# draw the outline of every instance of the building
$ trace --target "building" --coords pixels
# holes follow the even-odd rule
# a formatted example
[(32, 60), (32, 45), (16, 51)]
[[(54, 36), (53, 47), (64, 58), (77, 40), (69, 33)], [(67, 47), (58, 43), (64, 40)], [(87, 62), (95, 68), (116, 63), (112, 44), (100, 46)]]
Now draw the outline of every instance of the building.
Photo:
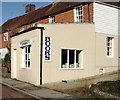
[[(118, 26), (119, 18), (119, 3), (105, 3), (98, 1), (96, 2), (57, 2), (30, 12), (22, 16), (17, 17), (9, 20), (3, 24), (3, 34), (7, 33), (11, 34), (11, 61), (12, 59), (11, 68), (11, 77), (37, 85), (65, 80), (70, 80), (88, 77), (97, 75), (118, 70), (119, 63), (119, 56), (118, 49), (120, 49), (118, 45), (118, 40), (120, 33)], [(3, 46), (5, 45), (3, 42)]]
[[(2, 47), (2, 40), (3, 36), (2, 38), (3, 34), (0, 33), (0, 60), (3, 59), (4, 59), (5, 55), (8, 53), (7, 44), (5, 48)], [(5, 39), (5, 38), (4, 37), (4, 39)], [(5, 42), (5, 41), (4, 40), (4, 42)]]

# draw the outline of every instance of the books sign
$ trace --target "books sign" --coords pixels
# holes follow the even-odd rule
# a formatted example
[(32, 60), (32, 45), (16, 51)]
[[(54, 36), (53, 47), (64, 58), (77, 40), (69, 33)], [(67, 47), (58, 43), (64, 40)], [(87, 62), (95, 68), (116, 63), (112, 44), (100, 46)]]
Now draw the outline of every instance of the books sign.
[(44, 61), (51, 61), (51, 37), (45, 36), (44, 39)]

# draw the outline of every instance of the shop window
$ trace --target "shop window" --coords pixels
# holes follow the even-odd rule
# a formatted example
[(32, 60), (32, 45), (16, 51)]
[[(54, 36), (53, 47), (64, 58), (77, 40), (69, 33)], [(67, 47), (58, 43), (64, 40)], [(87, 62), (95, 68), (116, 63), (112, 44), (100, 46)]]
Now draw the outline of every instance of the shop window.
[(83, 6), (77, 6), (79, 7), (75, 7), (74, 10), (74, 21), (77, 22), (83, 22)]
[(72, 50), (66, 49), (62, 49), (61, 52), (61, 68), (68, 68), (70, 69), (74, 68), (72, 69), (78, 68), (82, 68), (83, 66), (83, 51), (81, 50)]
[(7, 32), (5, 33), (4, 34), (4, 41), (8, 41), (8, 32)]
[(113, 55), (113, 37), (107, 37), (106, 40), (106, 45), (107, 53), (107, 57), (112, 57)]
[(51, 24), (55, 23), (55, 15), (51, 15), (50, 17), (49, 15), (49, 23), (51, 23)]
[(23, 52), (22, 56), (23, 68), (30, 68), (31, 66), (31, 46), (27, 46), (22, 48), (23, 49), (22, 52)]

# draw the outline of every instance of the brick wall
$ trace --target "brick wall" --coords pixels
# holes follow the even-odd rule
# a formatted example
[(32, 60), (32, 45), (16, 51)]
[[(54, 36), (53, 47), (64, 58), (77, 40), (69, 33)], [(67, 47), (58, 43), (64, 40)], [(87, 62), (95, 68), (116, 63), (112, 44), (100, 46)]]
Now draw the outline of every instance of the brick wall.
[(10, 42), (10, 32), (8, 32), (8, 41), (4, 41), (4, 32), (2, 35), (2, 47), (5, 48), (8, 46), (9, 46)]
[(91, 3), (89, 7), (90, 11), (90, 22), (93, 22), (93, 17), (94, 15), (93, 16), (94, 11), (93, 10), (94, 6), (93, 8), (93, 3)]
[(73, 10), (69, 10), (69, 11), (64, 12), (56, 15), (55, 18), (55, 22), (58, 23), (70, 23), (74, 22), (74, 15)]
[[(55, 23), (73, 23), (74, 21), (74, 10), (73, 9), (62, 13), (60, 13), (56, 15), (55, 16)], [(90, 5), (87, 4), (83, 5), (83, 15), (84, 23), (91, 22), (92, 24), (93, 20), (93, 3), (88, 4)], [(39, 22), (43, 24), (45, 24), (49, 23), (49, 18), (46, 18), (39, 21)], [(88, 15), (88, 10), (89, 12), (89, 18)]]
[(45, 24), (49, 23), (49, 18), (46, 18), (39, 21), (39, 22), (43, 24)]
[[(84, 17), (84, 21), (86, 24), (87, 22), (93, 22), (93, 3), (90, 3), (89, 5), (87, 4), (83, 6), (83, 17)], [(88, 12), (88, 11), (90, 11)], [(89, 14), (88, 14), (89, 13)]]

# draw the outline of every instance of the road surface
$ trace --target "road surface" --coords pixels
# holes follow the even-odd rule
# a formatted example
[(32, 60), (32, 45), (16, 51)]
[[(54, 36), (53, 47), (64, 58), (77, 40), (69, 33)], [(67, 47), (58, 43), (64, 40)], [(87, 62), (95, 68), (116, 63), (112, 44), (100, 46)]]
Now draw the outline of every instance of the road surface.
[[(21, 92), (15, 90), (4, 85), (2, 85), (2, 97), (3, 99), (1, 100), (38, 100), (36, 99), (35, 99), (32, 97)], [(1, 84), (0, 83), (0, 85), (1, 85)]]

